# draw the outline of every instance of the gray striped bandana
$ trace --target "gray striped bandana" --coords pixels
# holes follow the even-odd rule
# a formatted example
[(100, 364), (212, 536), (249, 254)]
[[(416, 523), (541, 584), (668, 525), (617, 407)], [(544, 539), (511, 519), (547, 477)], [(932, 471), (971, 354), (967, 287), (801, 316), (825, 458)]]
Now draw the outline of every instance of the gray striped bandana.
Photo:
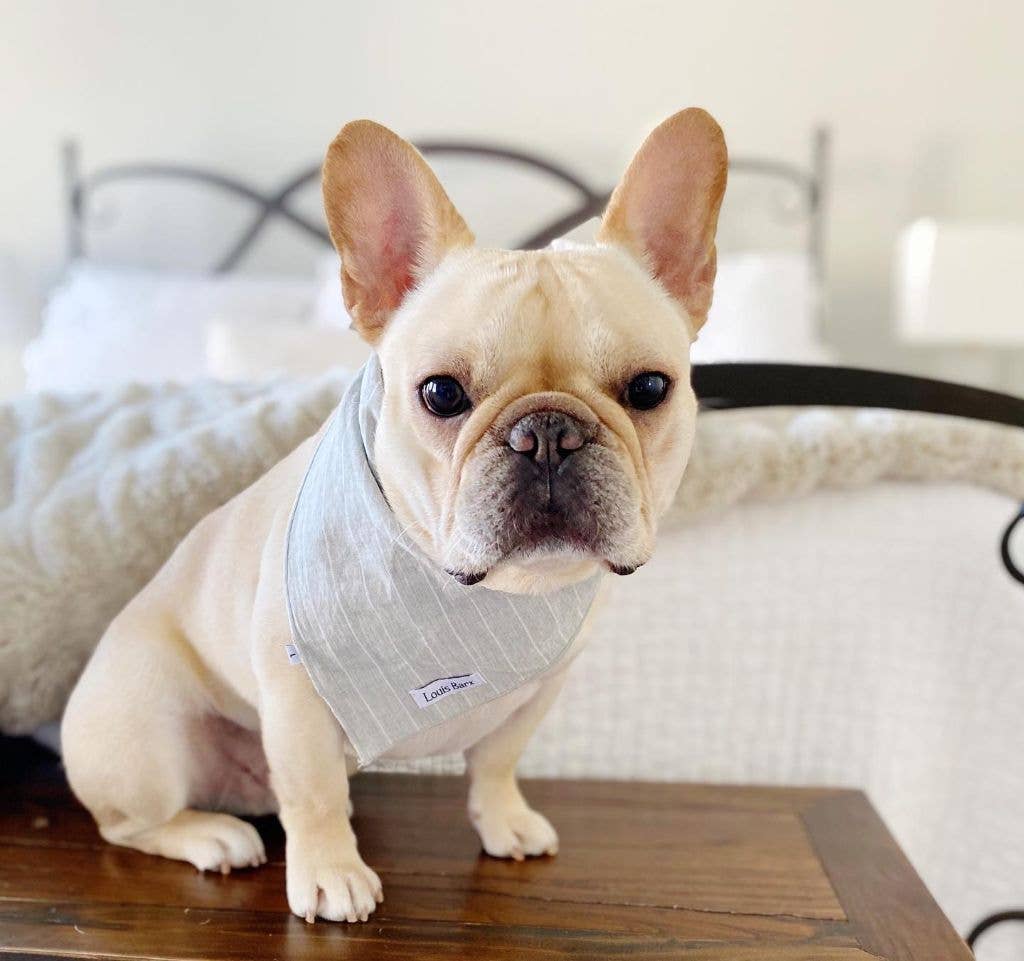
[(302, 664), (347, 735), (363, 766), (410, 737), (510, 692), (542, 674), (566, 654), (598, 589), (599, 577), (543, 595), (515, 595), (458, 583), (435, 564), (405, 535), (385, 499), (370, 460), (383, 391), (382, 371), (375, 356), (361, 369), (343, 397), (313, 457), (295, 503), (287, 536), (285, 586), (293, 643), (286, 648), (289, 660)]

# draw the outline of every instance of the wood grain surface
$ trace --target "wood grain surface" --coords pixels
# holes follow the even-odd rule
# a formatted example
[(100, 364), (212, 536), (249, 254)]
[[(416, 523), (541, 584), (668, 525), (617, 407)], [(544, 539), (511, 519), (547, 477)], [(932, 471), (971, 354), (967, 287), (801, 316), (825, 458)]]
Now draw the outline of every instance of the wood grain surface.
[(465, 815), (462, 779), (367, 774), (354, 780), (355, 822), (362, 853), (384, 880), (385, 901), (365, 925), (308, 924), (288, 914), (284, 891), (283, 834), (274, 818), (255, 821), (268, 845), (267, 866), (224, 876), (199, 874), (190, 866), (107, 845), (99, 837), (89, 816), (70, 796), (58, 762), (25, 741), (0, 741), (0, 958), (234, 959), (432, 959), (679, 958), (703, 961), (849, 961), (972, 958), (862, 794), (843, 790), (553, 781), (526, 782), (526, 794), (558, 826), (563, 844), (560, 855), (518, 864), (484, 857)]

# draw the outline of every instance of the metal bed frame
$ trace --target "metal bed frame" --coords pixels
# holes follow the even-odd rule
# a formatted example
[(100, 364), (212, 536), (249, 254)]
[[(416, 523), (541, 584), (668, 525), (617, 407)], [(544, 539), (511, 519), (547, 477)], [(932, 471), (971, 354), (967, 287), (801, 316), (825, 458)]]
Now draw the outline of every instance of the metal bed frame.
[[(918, 377), (852, 368), (780, 364), (739, 363), (694, 365), (693, 384), (703, 409), (813, 405), (871, 407), (940, 413), (1024, 428), (1024, 398)], [(250, 201), (256, 210), (248, 224), (212, 267), (214, 273), (227, 273), (239, 265), (271, 221), (278, 217), (291, 224), (296, 230), (329, 246), (330, 240), (324, 225), (295, 211), (290, 205), (297, 193), (320, 180), (320, 165), (306, 167), (271, 190), (262, 190), (236, 177), (202, 167), (162, 163), (130, 163), (101, 168), (87, 175), (82, 173), (79, 146), (71, 140), (63, 145), (63, 166), (68, 217), (67, 249), (70, 259), (86, 256), (86, 231), (92, 192), (116, 182), (155, 180), (194, 181)], [(417, 146), (428, 157), (448, 156), (471, 157), (509, 164), (541, 173), (572, 189), (576, 202), (568, 212), (551, 220), (516, 244), (520, 249), (539, 249), (603, 211), (611, 190), (592, 186), (564, 165), (530, 153), (498, 145), (444, 140), (423, 140)], [(748, 174), (780, 182), (795, 190), (807, 218), (806, 248), (815, 281), (823, 285), (826, 275), (824, 254), (830, 137), (826, 127), (814, 129), (810, 168), (778, 160), (739, 157), (730, 160), (730, 175)], [(1010, 554), (1011, 536), (1024, 521), (1024, 505), (1005, 528), (995, 552), (1010, 577), (1024, 586), (1024, 575)], [(1024, 921), (1024, 908), (994, 913), (979, 921), (965, 937), (970, 948), (991, 927), (1009, 921)]]
[[(215, 273), (226, 273), (238, 267), (268, 224), (276, 218), (282, 218), (303, 234), (330, 246), (330, 239), (323, 223), (300, 214), (289, 205), (299, 192), (320, 181), (321, 165), (310, 165), (270, 189), (260, 189), (237, 177), (200, 166), (147, 162), (112, 165), (84, 175), (82, 171), (80, 146), (71, 139), (62, 146), (62, 165), (67, 213), (67, 248), (69, 260), (87, 256), (86, 232), (91, 197), (98, 189), (120, 182), (157, 180), (199, 183), (251, 202), (256, 209), (250, 222), (210, 269)], [(611, 188), (594, 186), (565, 166), (542, 156), (496, 144), (425, 139), (416, 144), (426, 157), (465, 157), (497, 162), (537, 172), (573, 190), (575, 201), (571, 208), (513, 245), (521, 249), (539, 249), (603, 211), (611, 194)], [(794, 192), (807, 219), (806, 248), (817, 283), (824, 282), (826, 197), (830, 156), (830, 133), (826, 127), (817, 127), (813, 133), (810, 167), (806, 168), (786, 161), (753, 157), (741, 157), (730, 159), (730, 175), (751, 175), (784, 185)]]

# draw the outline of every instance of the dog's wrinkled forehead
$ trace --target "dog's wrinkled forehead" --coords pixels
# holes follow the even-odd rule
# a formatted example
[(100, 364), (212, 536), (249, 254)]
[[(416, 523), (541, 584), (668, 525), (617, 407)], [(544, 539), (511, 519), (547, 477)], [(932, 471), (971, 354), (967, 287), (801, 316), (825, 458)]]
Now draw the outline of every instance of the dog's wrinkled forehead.
[(419, 289), (414, 291), (397, 312), (379, 347), (383, 365), (405, 379), (444, 373), (465, 379), (467, 386), (486, 394), (514, 381), (517, 393), (564, 390), (617, 382), (626, 370), (659, 369), (676, 376), (685, 371), (691, 336), (684, 313), (632, 257), (612, 246), (567, 246), (541, 251), (507, 251), (472, 248), (452, 253)]

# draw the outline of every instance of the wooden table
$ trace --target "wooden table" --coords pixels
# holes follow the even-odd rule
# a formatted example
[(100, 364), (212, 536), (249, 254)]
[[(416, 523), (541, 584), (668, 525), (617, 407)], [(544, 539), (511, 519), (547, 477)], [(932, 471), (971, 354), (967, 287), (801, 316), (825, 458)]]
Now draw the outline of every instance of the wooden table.
[(363, 854), (384, 880), (385, 902), (365, 925), (308, 924), (288, 914), (285, 898), (282, 833), (273, 818), (257, 823), (268, 844), (269, 863), (261, 869), (223, 876), (199, 874), (189, 866), (106, 845), (68, 791), (58, 764), (22, 742), (7, 741), (0, 757), (0, 898), (0, 958), (309, 959), (492, 959), (619, 958), (721, 961), (845, 961), (970, 959), (972, 955), (948, 923), (862, 793), (842, 790), (550, 781), (528, 782), (525, 792), (559, 827), (563, 850), (557, 857), (516, 864), (483, 857), (464, 813), (461, 779), (368, 774), (355, 780), (356, 826)]

